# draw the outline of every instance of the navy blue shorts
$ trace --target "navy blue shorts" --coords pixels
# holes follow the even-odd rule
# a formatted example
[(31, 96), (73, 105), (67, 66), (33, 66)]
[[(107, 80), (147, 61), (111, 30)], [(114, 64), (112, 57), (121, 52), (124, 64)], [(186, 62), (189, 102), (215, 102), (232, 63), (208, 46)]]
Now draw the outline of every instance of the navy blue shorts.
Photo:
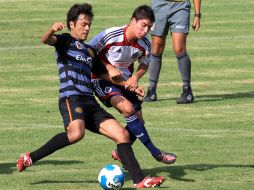
[(136, 112), (141, 110), (141, 107), (142, 101), (139, 100), (136, 94), (136, 93), (128, 91), (124, 87), (118, 86), (106, 81), (102, 80), (94, 80), (93, 82), (95, 90), (95, 93), (96, 95), (103, 104), (108, 107), (112, 107), (110, 101), (113, 96), (122, 96), (128, 99), (132, 104)]
[(85, 122), (85, 128), (93, 132), (98, 133), (99, 133), (99, 129), (100, 123), (107, 119), (115, 119), (112, 115), (107, 112), (102, 108), (100, 106), (97, 102), (94, 96), (70, 96), (72, 97), (65, 98), (61, 98), (59, 101), (59, 109), (62, 116), (65, 128), (68, 127), (69, 123), (74, 120), (79, 119), (84, 120)]

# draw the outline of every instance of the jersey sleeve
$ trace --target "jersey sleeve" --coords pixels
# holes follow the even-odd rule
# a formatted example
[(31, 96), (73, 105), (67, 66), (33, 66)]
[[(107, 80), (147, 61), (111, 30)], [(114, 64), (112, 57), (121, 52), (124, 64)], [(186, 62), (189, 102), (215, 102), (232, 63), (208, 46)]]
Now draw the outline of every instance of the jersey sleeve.
[(102, 39), (105, 34), (105, 31), (104, 31), (100, 33), (95, 36), (88, 44), (94, 48), (96, 52), (99, 52), (105, 47), (102, 42)]
[(70, 43), (70, 34), (66, 33), (62, 33), (64, 34), (54, 34), (54, 35), (57, 39), (56, 43), (53, 45), (56, 49), (63, 49), (68, 46), (68, 43)]
[(142, 56), (138, 59), (138, 63), (141, 64), (149, 65), (149, 64), (151, 60), (151, 56), (150, 58), (151, 52), (151, 44), (149, 40), (145, 37), (146, 38), (142, 39), (142, 42), (144, 46), (144, 52)]

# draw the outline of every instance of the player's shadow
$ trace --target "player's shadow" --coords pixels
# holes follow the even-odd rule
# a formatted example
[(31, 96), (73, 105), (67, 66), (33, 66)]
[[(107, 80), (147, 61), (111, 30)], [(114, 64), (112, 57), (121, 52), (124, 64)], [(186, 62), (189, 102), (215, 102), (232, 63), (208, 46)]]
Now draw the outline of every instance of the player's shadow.
[[(39, 161), (39, 162), (35, 164), (38, 165), (67, 165), (76, 164), (85, 163), (82, 161), (72, 160), (64, 161), (50, 160), (46, 160), (44, 161)], [(12, 174), (13, 172), (17, 172), (16, 162), (14, 163), (0, 163), (0, 174), (7, 174), (5, 175)], [(29, 170), (25, 171), (28, 172), (29, 172)]]
[(233, 99), (250, 98), (254, 98), (254, 91), (251, 91), (247, 92), (240, 92), (232, 94), (221, 94), (211, 95), (213, 94), (205, 95), (198, 95), (194, 97), (196, 98), (195, 102), (204, 102), (219, 101), (229, 99)]
[[(254, 98), (254, 91), (250, 91), (248, 92), (239, 92), (231, 94), (214, 94), (200, 95), (196, 95), (194, 94), (195, 99), (195, 103), (200, 102), (208, 102), (219, 101), (229, 99), (233, 99), (250, 98)], [(156, 101), (166, 101), (170, 100), (177, 101), (175, 100), (179, 97), (174, 97), (170, 98), (160, 98)]]
[(191, 164), (187, 165), (175, 165), (160, 167), (148, 169), (144, 169), (143, 171), (145, 175), (157, 176), (159, 173), (164, 172), (168, 173), (168, 177), (172, 179), (173, 179), (186, 182), (193, 182), (197, 181), (195, 179), (191, 179), (185, 178), (186, 173), (187, 175), (187, 170), (192, 170), (199, 171), (201, 172), (218, 168), (254, 168), (254, 165), (226, 164), (216, 165), (218, 164)]

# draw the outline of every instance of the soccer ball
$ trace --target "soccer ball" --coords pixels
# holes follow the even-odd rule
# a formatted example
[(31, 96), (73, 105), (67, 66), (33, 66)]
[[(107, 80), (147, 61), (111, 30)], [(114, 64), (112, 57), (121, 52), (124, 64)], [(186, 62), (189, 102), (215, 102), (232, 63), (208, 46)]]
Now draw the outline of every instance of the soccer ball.
[(101, 169), (101, 170), (99, 174), (98, 179), (100, 185), (104, 190), (117, 189), (121, 188), (123, 186), (124, 182), (124, 174), (122, 170), (119, 166), (110, 164), (105, 166)]

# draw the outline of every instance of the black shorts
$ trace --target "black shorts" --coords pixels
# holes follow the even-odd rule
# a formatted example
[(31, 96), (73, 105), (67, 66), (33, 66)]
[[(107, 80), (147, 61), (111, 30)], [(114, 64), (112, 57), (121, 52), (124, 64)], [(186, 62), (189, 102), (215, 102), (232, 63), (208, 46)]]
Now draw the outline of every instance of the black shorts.
[(99, 127), (100, 123), (104, 121), (106, 119), (115, 119), (112, 115), (107, 112), (102, 108), (100, 106), (97, 102), (94, 96), (71, 96), (71, 97), (59, 99), (59, 109), (63, 119), (63, 121), (65, 128), (68, 127), (69, 123), (74, 120), (79, 119), (84, 120), (85, 122), (85, 128), (93, 132), (98, 133), (99, 133)]

